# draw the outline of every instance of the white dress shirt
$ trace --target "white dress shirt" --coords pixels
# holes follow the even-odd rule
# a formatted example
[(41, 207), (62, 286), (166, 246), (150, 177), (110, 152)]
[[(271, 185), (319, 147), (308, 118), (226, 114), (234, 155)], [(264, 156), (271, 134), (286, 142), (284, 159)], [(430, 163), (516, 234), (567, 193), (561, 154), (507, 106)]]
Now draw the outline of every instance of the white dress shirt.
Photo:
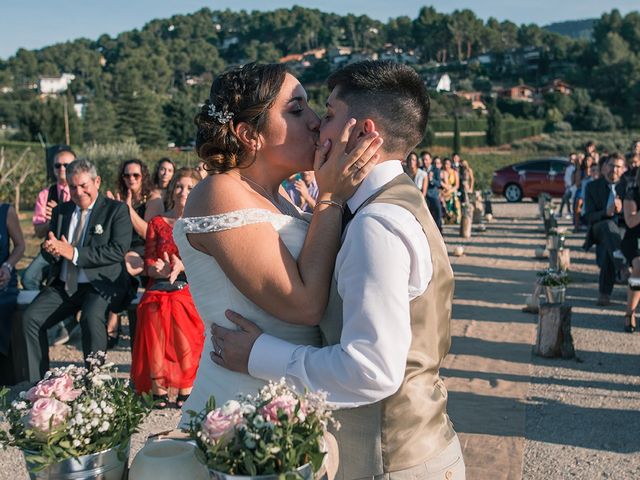
[[(65, 238), (70, 242), (74, 235), (80, 220), (81, 210), (77, 205), (73, 213), (70, 221), (68, 234)], [(84, 230), (81, 235), (78, 245), (82, 246), (89, 226), (92, 210), (95, 204), (95, 200), (89, 207), (85, 221)], [(90, 283), (83, 268), (78, 270), (77, 284), (86, 283)], [(67, 275), (67, 264), (65, 260), (62, 264), (59, 279), (66, 283)], [(75, 246), (72, 261), (73, 264), (77, 266), (78, 255), (78, 250)]]
[[(399, 206), (375, 202), (362, 208), (350, 223), (344, 235), (342, 246), (337, 256), (335, 270), (338, 291), (343, 301), (343, 326), (340, 343), (322, 348), (295, 345), (264, 333), (255, 342), (250, 355), (248, 368), (250, 375), (265, 380), (277, 380), (284, 377), (299, 390), (326, 390), (330, 403), (339, 408), (347, 408), (376, 402), (395, 393), (403, 381), (411, 338), (409, 301), (425, 292), (433, 272), (430, 252), (422, 227), (411, 213)], [(366, 178), (348, 203), (349, 208), (354, 212), (370, 197), (391, 180), (404, 173), (400, 161), (392, 160), (378, 164)]]

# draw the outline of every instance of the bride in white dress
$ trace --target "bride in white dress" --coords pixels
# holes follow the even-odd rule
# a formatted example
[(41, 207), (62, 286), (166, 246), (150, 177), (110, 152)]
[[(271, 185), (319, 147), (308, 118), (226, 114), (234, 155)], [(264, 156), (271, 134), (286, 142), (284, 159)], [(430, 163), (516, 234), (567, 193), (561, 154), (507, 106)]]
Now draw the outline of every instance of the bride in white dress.
[[(196, 148), (210, 173), (190, 194), (183, 218), (175, 223), (174, 238), (180, 252), (196, 307), (205, 324), (206, 340), (192, 393), (183, 407), (182, 426), (189, 422), (185, 411), (201, 411), (212, 394), (219, 405), (241, 393), (254, 393), (264, 384), (261, 380), (222, 368), (208, 360), (213, 355), (224, 360), (224, 344), (214, 353), (209, 337), (212, 322), (231, 329), (236, 327), (224, 316), (227, 308), (251, 319), (265, 332), (296, 344), (321, 345), (320, 331), (317, 326), (326, 307), (335, 257), (339, 247), (343, 205), (375, 164), (382, 141), (375, 131), (350, 143), (356, 145), (348, 155), (344, 152), (353, 125), (350, 121), (345, 127), (341, 144), (317, 146), (320, 119), (308, 105), (306, 93), (300, 83), (279, 64), (251, 64), (225, 71), (214, 80), (209, 98), (196, 118), (198, 129)], [(289, 200), (281, 185), (282, 181), (297, 172), (315, 169), (319, 192), (318, 201), (312, 217), (301, 213)]]

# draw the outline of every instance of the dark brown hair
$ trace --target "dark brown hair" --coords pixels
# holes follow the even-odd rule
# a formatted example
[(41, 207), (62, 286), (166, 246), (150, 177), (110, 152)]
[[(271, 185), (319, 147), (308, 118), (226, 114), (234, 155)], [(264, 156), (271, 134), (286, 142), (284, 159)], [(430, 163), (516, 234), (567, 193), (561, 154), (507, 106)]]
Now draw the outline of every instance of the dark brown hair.
[(159, 170), (163, 163), (169, 163), (173, 166), (175, 175), (176, 167), (175, 163), (168, 157), (164, 157), (159, 160), (158, 161), (155, 167), (152, 181), (155, 188), (161, 188), (160, 185)]
[(148, 168), (144, 162), (138, 159), (130, 159), (122, 162), (119, 168), (118, 175), (118, 188), (121, 198), (125, 199), (127, 194), (127, 187), (123, 177), (126, 167), (131, 164), (135, 164), (139, 166), (141, 171), (141, 192), (142, 201), (145, 202), (153, 188)]
[(410, 151), (422, 140), (426, 130), (430, 103), (426, 88), (422, 79), (411, 67), (391, 61), (364, 61), (351, 64), (332, 74), (327, 81), (330, 90), (337, 88), (336, 97), (348, 104), (350, 117), (359, 118), (371, 117), (378, 125), (385, 142), (385, 150), (392, 152), (402, 152), (406, 155)]
[[(235, 125), (241, 122), (246, 122), (254, 129), (254, 133), (259, 134), (264, 126), (268, 110), (273, 104), (283, 84), (287, 70), (283, 64), (263, 64), (251, 63), (243, 66), (231, 68), (216, 77), (213, 82), (209, 97), (196, 117), (195, 122), (197, 127), (196, 150), (200, 158), (204, 161), (208, 171), (215, 173), (222, 173), (239, 166), (245, 161), (246, 149), (235, 133)], [(218, 112), (234, 115), (229, 121), (223, 122), (211, 116), (209, 112), (213, 107)]]
[(165, 211), (169, 211), (174, 207), (174, 203), (173, 196), (176, 186), (177, 182), (182, 178), (188, 177), (194, 180), (194, 185), (198, 183), (202, 179), (198, 173), (195, 169), (188, 167), (180, 167), (174, 174), (167, 188), (167, 190), (164, 203), (165, 203)]

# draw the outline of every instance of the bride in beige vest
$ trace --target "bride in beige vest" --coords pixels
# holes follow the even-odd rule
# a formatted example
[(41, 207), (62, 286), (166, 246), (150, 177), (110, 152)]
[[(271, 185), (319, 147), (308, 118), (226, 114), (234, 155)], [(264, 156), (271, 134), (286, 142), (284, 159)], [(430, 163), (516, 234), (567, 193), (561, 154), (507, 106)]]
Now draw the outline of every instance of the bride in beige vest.
[(300, 389), (325, 390), (337, 408), (342, 427), (336, 434), (340, 451), (340, 468), (337, 477), (347, 479), (374, 478), (406, 479), (464, 479), (466, 474), (459, 441), (446, 412), (447, 393), (438, 371), (450, 347), (450, 323), (454, 280), (443, 241), (428, 211), (423, 197), (403, 171), (400, 161), (420, 142), (426, 128), (429, 102), (423, 82), (412, 68), (389, 62), (363, 62), (350, 65), (332, 75), (327, 82), (331, 91), (320, 129), (320, 141), (338, 140), (343, 122), (351, 116), (358, 120), (346, 147), (348, 152), (357, 139), (377, 130), (385, 140), (380, 161), (347, 203), (346, 219), (353, 218), (344, 231), (341, 248), (337, 256), (328, 309), (321, 323), (324, 347), (297, 345), (269, 335), (238, 314), (226, 315), (242, 328), (237, 331), (214, 325), (212, 343), (217, 352), (213, 358), (217, 365), (265, 380), (283, 377)]

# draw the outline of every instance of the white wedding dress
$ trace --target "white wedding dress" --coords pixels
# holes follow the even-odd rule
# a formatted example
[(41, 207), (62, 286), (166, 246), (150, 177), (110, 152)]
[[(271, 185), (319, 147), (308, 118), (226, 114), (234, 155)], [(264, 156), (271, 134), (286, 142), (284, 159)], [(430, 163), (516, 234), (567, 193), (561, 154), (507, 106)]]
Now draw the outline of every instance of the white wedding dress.
[[(191, 395), (183, 407), (181, 426), (188, 425), (190, 418), (186, 412), (190, 410), (198, 412), (204, 408), (210, 396), (214, 395), (218, 406), (242, 393), (254, 394), (266, 383), (248, 375), (229, 371), (215, 364), (210, 357), (212, 349), (210, 327), (212, 323), (229, 328), (237, 328), (224, 315), (225, 310), (231, 309), (257, 324), (264, 332), (296, 344), (321, 346), (322, 342), (319, 328), (289, 324), (275, 318), (257, 306), (236, 289), (213, 257), (193, 248), (187, 238), (187, 234), (205, 233), (231, 229), (257, 223), (271, 223), (294, 258), (298, 257), (307, 233), (308, 222), (300, 218), (274, 213), (268, 210), (255, 208), (239, 210), (222, 214), (202, 217), (186, 217), (176, 221), (173, 233), (186, 273), (195, 305), (204, 323), (206, 338), (197, 374)], [(261, 238), (255, 238), (254, 242), (259, 242)]]

